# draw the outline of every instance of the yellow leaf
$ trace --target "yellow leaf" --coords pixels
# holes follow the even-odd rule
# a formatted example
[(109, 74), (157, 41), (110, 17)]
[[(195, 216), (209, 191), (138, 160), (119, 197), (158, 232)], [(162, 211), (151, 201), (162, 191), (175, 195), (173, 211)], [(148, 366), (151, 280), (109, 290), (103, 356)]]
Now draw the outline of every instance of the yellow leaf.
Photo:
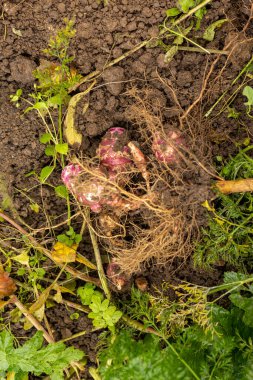
[[(40, 322), (43, 320), (45, 311), (45, 304), (43, 304), (40, 308), (35, 311), (34, 312), (33, 314), (36, 319)], [(24, 323), (24, 330), (28, 330), (32, 328), (33, 326), (29, 320), (27, 318)]]
[(1, 300), (0, 301), (0, 310), (4, 308), (5, 306), (9, 304), (10, 300), (5, 301)]
[(54, 261), (60, 263), (64, 263), (75, 262), (76, 260), (76, 254), (77, 244), (75, 244), (71, 247), (69, 247), (63, 243), (59, 242), (57, 242), (54, 246), (53, 248), (52, 255)]
[(78, 253), (77, 254), (76, 261), (77, 261), (94, 270), (97, 270), (97, 267), (95, 265), (82, 255)]
[(58, 303), (62, 303), (62, 296), (60, 286), (58, 284), (54, 284), (53, 289), (56, 290), (56, 294), (53, 296), (53, 300), (57, 302)]
[[(78, 132), (75, 126), (75, 119), (74, 121), (75, 115), (76, 107), (79, 101), (86, 95), (90, 92), (94, 85), (95, 85), (96, 81), (94, 81), (85, 91), (77, 94), (72, 97), (69, 102), (66, 116), (65, 121), (65, 128), (64, 133), (67, 141), (69, 145), (75, 145), (80, 146), (82, 142), (82, 134)], [(85, 103), (83, 110), (83, 113), (85, 113), (88, 107), (88, 103)]]
[(201, 205), (207, 209), (207, 210), (211, 212), (215, 212), (215, 208), (214, 208), (210, 206), (208, 201), (206, 201), (208, 200), (204, 201)]
[(29, 267), (29, 257), (27, 251), (23, 251), (21, 254), (16, 256), (12, 257), (12, 259), (18, 262), (23, 265), (27, 265), (25, 266)]

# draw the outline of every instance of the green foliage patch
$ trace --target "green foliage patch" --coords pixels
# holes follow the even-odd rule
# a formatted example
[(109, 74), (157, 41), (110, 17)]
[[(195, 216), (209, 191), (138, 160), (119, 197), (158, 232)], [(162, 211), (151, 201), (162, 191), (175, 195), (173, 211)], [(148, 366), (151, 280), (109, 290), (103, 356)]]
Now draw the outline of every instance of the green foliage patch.
[[(231, 194), (231, 195), (218, 194), (214, 206), (209, 208), (210, 214), (208, 226), (202, 230), (203, 237), (201, 243), (197, 245), (194, 257), (195, 265), (208, 268), (222, 260), (231, 264), (239, 269), (243, 269), (246, 262), (249, 269), (253, 266), (253, 231), (252, 227), (253, 211), (253, 196), (251, 192)], [(223, 168), (220, 175), (225, 179), (232, 180), (239, 178), (253, 178), (253, 158), (250, 156), (253, 146), (250, 146), (240, 151), (238, 155), (230, 160)]]
[(11, 333), (6, 330), (0, 332), (0, 373), (1, 379), (5, 379), (7, 375), (11, 373), (14, 375), (13, 379), (18, 380), (26, 379), (29, 372), (37, 376), (44, 374), (49, 375), (52, 380), (64, 380), (63, 370), (68, 367), (71, 362), (81, 360), (85, 356), (83, 352), (72, 347), (67, 348), (64, 344), (59, 342), (50, 344), (44, 347), (43, 344), (43, 336), (42, 332), (37, 332), (34, 336), (21, 346), (17, 348), (14, 347), (14, 338)]

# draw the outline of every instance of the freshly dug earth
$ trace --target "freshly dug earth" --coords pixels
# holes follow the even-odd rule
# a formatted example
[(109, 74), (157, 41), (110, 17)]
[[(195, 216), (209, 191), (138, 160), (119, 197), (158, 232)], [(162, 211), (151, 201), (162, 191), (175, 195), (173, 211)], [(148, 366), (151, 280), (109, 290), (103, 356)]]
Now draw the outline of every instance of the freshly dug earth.
[[(187, 204), (195, 204), (200, 209), (200, 204), (210, 196), (211, 173), (216, 173), (211, 165), (212, 157), (221, 155), (225, 158), (236, 151), (234, 143), (241, 143), (247, 135), (252, 136), (252, 128), (246, 124), (242, 130), (236, 120), (227, 118), (225, 114), (205, 119), (203, 115), (226, 89), (251, 57), (252, 51), (252, 23), (247, 24), (250, 17), (251, 1), (212, 1), (208, 7), (208, 12), (196, 37), (199, 44), (208, 49), (228, 49), (229, 55), (209, 55), (197, 52), (179, 51), (169, 64), (164, 63), (164, 52), (158, 47), (141, 49), (103, 73), (103, 68), (109, 62), (125, 53), (144, 40), (157, 35), (167, 9), (176, 5), (174, 1), (132, 0), (111, 0), (107, 6), (94, 0), (52, 1), (15, 0), (2, 2), (0, 69), (2, 83), (0, 97), (0, 107), (2, 118), (0, 124), (0, 171), (18, 214), (32, 228), (43, 227), (48, 219), (53, 225), (66, 219), (65, 203), (55, 196), (52, 188), (40, 187), (33, 176), (26, 177), (27, 172), (38, 171), (49, 162), (39, 141), (39, 137), (45, 129), (34, 113), (22, 115), (22, 109), (16, 108), (9, 102), (9, 95), (15, 93), (18, 88), (22, 88), (25, 96), (32, 92), (34, 83), (32, 72), (47, 57), (43, 52), (50, 38), (63, 24), (64, 18), (75, 19), (76, 36), (73, 40), (70, 51), (75, 57), (74, 66), (83, 76), (100, 69), (102, 73), (89, 97), (89, 108), (85, 114), (78, 112), (75, 123), (84, 136), (81, 151), (90, 156), (94, 156), (101, 137), (107, 129), (113, 126), (127, 127), (133, 141), (140, 137), (140, 127), (146, 123), (128, 111), (138, 104), (135, 97), (129, 96), (129, 90), (133, 88), (138, 97), (148, 93), (148, 102), (152, 104), (154, 114), (160, 115), (161, 123), (183, 129), (191, 137), (192, 147), (202, 147), (194, 151), (199, 161), (209, 170), (198, 170), (187, 194)], [(46, 314), (57, 339), (66, 338), (82, 330), (87, 330), (87, 334), (71, 342), (85, 351), (91, 362), (95, 361), (97, 334), (90, 333), (91, 323), (84, 314), (75, 323), (69, 317), (73, 311), (61, 306), (55, 307)], [(222, 276), (222, 267), (212, 273), (193, 271), (189, 258), (186, 262), (175, 261), (172, 266), (146, 266), (141, 273), (148, 279), (150, 289), (164, 281), (172, 282), (181, 279), (195, 283), (209, 285), (216, 284)], [(204, 29), (213, 22), (225, 17), (229, 20), (216, 33), (213, 42), (204, 41), (200, 36)], [(29, 207), (29, 202), (21, 191), (28, 190), (31, 198), (41, 206), (43, 212), (37, 214)], [(183, 115), (199, 96), (204, 87), (204, 94), (185, 119)], [(197, 219), (198, 228), (206, 223), (204, 213), (200, 210)], [(243, 109), (243, 99), (239, 96), (236, 101), (236, 109)], [(24, 335), (21, 325), (17, 325), (14, 332), (19, 336)], [(85, 255), (91, 255), (90, 244), (84, 247)], [(53, 185), (61, 184), (57, 175)], [(3, 228), (0, 237), (7, 231)], [(77, 91), (86, 89), (82, 85)], [(211, 68), (210, 77), (206, 77)]]

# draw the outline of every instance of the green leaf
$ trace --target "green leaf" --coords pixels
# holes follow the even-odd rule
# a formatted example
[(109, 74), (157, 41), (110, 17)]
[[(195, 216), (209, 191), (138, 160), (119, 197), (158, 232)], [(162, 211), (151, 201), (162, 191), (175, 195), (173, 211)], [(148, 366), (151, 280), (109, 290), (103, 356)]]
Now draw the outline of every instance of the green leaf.
[(39, 140), (42, 144), (46, 144), (46, 143), (50, 142), (52, 137), (50, 133), (43, 133), (45, 134), (41, 135)]
[(2, 332), (0, 335), (0, 341), (3, 337), (4, 333), (11, 344), (5, 345), (5, 351), (0, 350), (0, 370), (15, 371), (15, 379), (23, 379), (26, 373), (31, 373), (37, 376), (41, 375), (42, 373), (52, 376), (51, 378), (59, 379), (63, 379), (63, 371), (71, 362), (80, 360), (84, 355), (84, 353), (71, 347), (67, 348), (63, 343), (52, 343), (42, 348), (43, 340), (43, 332), (38, 332), (22, 346), (14, 349), (13, 344), (13, 339), (10, 333)]
[(94, 285), (90, 283), (86, 283), (85, 286), (81, 287), (80, 286), (77, 290), (77, 294), (81, 299), (81, 303), (86, 306), (89, 305), (90, 305), (92, 296), (95, 292), (95, 285)]
[(193, 0), (178, 0), (178, 3), (179, 7), (182, 11), (182, 12), (186, 13), (192, 8), (195, 6), (195, 1)]
[(171, 9), (167, 9), (166, 12), (166, 16), (168, 17), (172, 17), (176, 16), (181, 13), (179, 9), (177, 8), (169, 8)]
[(42, 102), (36, 102), (32, 107), (32, 109), (41, 110), (47, 110), (48, 108), (46, 102), (40, 101)]
[(60, 94), (57, 94), (57, 95), (50, 97), (47, 101), (47, 103), (48, 107), (57, 106), (57, 105), (61, 105), (63, 104), (65, 99), (64, 95)]
[(105, 311), (108, 307), (109, 305), (109, 301), (110, 300), (106, 299), (101, 303), (100, 310), (101, 312)]
[(80, 243), (82, 239), (82, 235), (80, 234), (76, 234), (75, 237), (75, 243), (78, 244)]
[(249, 106), (249, 107), (253, 106), (253, 88), (249, 86), (245, 86), (243, 90), (242, 94), (247, 97), (248, 101), (244, 103), (246, 104), (245, 105)]
[(56, 144), (55, 147), (56, 152), (60, 153), (61, 154), (66, 155), (68, 152), (68, 144), (66, 143), (62, 143), (64, 144)]
[(253, 297), (247, 298), (238, 293), (234, 293), (229, 296), (229, 298), (234, 305), (241, 309), (245, 312), (242, 321), (248, 326), (253, 327)]
[(227, 19), (222, 19), (213, 23), (209, 26), (206, 29), (203, 35), (203, 38), (208, 41), (213, 41), (213, 40), (215, 36), (215, 31), (216, 29), (221, 27), (223, 24), (224, 23), (228, 21)]
[(235, 272), (231, 271), (232, 272), (225, 272), (224, 275), (224, 284), (228, 284), (231, 283), (244, 281), (248, 279), (249, 277), (249, 276), (239, 272)]
[(67, 186), (62, 185), (58, 185), (60, 186), (55, 187), (55, 191), (56, 195), (67, 200), (68, 198), (68, 191), (66, 187)]
[(47, 145), (45, 149), (45, 155), (49, 157), (51, 156), (54, 157), (56, 153), (55, 150), (55, 146), (53, 145)]
[(55, 168), (54, 166), (47, 166), (43, 168), (40, 173), (39, 178), (42, 183), (44, 183), (52, 173)]

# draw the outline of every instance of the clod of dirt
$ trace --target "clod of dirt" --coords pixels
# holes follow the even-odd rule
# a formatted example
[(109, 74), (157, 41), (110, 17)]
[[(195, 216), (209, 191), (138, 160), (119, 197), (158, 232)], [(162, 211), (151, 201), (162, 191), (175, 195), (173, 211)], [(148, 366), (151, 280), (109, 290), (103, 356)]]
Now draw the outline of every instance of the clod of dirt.
[(120, 67), (112, 67), (104, 72), (103, 77), (103, 78), (107, 85), (108, 91), (113, 95), (119, 95), (122, 91), (123, 87), (123, 83), (119, 83), (123, 81), (125, 77), (124, 73), (124, 69)]
[(25, 57), (19, 56), (11, 62), (10, 61), (10, 66), (11, 76), (14, 81), (19, 82), (25, 84), (30, 83), (34, 81), (34, 78), (32, 74), (33, 72), (36, 68), (36, 64), (31, 60)]

